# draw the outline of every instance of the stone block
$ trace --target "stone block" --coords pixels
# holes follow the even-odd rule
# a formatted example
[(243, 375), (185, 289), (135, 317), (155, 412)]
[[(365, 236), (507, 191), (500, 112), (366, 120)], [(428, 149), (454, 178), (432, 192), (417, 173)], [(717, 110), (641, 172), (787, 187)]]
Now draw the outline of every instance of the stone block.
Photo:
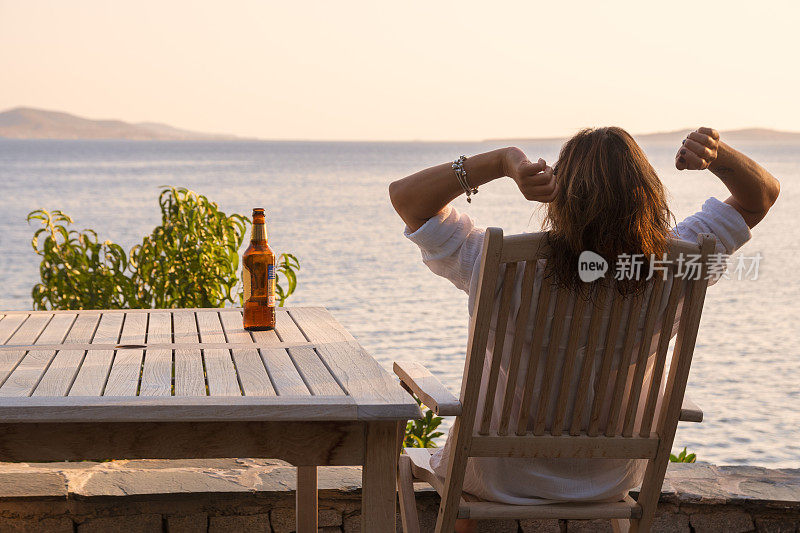
[[(345, 533), (361, 533), (361, 515), (358, 513), (344, 515), (341, 530)], [(396, 533), (403, 533), (401, 518), (399, 513), (396, 514), (395, 529)], [(435, 514), (433, 521), (428, 528), (422, 520), (420, 529), (423, 533), (434, 530), (435, 522)]]
[(255, 491), (254, 485), (243, 480), (249, 479), (241, 473), (218, 473), (210, 469), (206, 471), (191, 469), (158, 469), (154, 468), (137, 470), (130, 469), (112, 469), (98, 469), (84, 474), (80, 483), (75, 483), (71, 491), (77, 498), (94, 498), (99, 497), (144, 495), (149, 496), (194, 493), (251, 493)]
[(730, 509), (732, 510), (722, 510), (703, 513), (692, 514), (690, 517), (690, 523), (695, 533), (718, 533), (723, 531), (727, 533), (746, 533), (754, 530), (755, 526), (750, 515), (740, 510)]
[(755, 521), (756, 531), (759, 533), (796, 533), (800, 527), (800, 516), (793, 519), (789, 518), (756, 518)]
[(687, 515), (669, 511), (663, 512), (657, 512), (651, 530), (654, 533), (690, 533), (691, 529), (689, 523), (689, 516)]
[(208, 516), (202, 513), (187, 515), (171, 515), (167, 517), (167, 533), (205, 533), (208, 529)]
[(318, 533), (341, 533), (342, 529), (340, 527), (336, 526), (326, 526), (324, 527), (318, 527)]
[(58, 472), (24, 471), (8, 471), (4, 467), (0, 472), (0, 499), (4, 500), (13, 499), (66, 499), (68, 493), (67, 488), (66, 478)]
[(318, 469), (318, 489), (320, 494), (320, 498), (324, 498), (331, 494), (335, 494), (338, 498), (343, 494), (355, 496), (359, 496), (361, 492), (362, 471), (361, 467), (349, 466), (341, 467), (326, 467)]
[[(270, 516), (270, 520), (273, 530), (277, 533), (290, 533), (296, 530), (296, 517), (294, 508), (281, 508), (272, 509)], [(318, 528), (331, 527), (340, 527), (343, 523), (343, 519), (342, 512), (336, 509), (319, 509), (318, 516)]]
[[(342, 528), (344, 533), (361, 533), (361, 515), (358, 513), (354, 513), (344, 517), (343, 522), (343, 526)], [(402, 528), (398, 528), (398, 531), (402, 532)]]
[(518, 533), (518, 522), (515, 520), (480, 520), (478, 523), (478, 533)]
[(520, 520), (521, 529), (523, 533), (561, 533), (561, 524), (558, 519), (526, 519), (524, 520)]
[(268, 514), (256, 514), (253, 515), (215, 516), (209, 517), (209, 522), (208, 533), (228, 533), (232, 532), (241, 533), (272, 533)]
[(162, 533), (163, 529), (162, 519), (161, 515), (153, 514), (141, 514), (139, 515), (119, 516), (92, 518), (86, 520), (78, 525), (77, 529), (78, 533), (103, 533), (114, 532), (137, 533)]
[(342, 513), (335, 509), (319, 509), (318, 518), (318, 527), (331, 527), (333, 526), (338, 527), (342, 525), (343, 521)]
[(569, 533), (613, 533), (613, 528), (609, 519), (598, 519), (596, 520), (568, 520), (566, 526), (566, 531)]
[[(427, 508), (423, 507), (418, 509), (418, 515), (420, 531), (424, 533), (429, 532), (434, 532), (437, 518), (438, 508)], [(344, 529), (346, 533), (353, 533), (360, 532), (360, 516), (351, 520), (352, 527), (348, 530), (346, 526)], [(402, 519), (400, 514), (398, 511), (396, 518), (396, 533), (404, 533), (402, 525)]]
[(296, 530), (295, 508), (285, 508), (279, 507), (271, 510), (270, 515), (270, 521), (272, 528), (275, 533), (290, 533)]
[[(233, 458), (206, 458), (202, 459), (147, 459), (125, 460), (112, 461), (105, 464), (114, 468), (130, 470), (149, 469), (176, 469), (191, 468), (207, 470), (210, 469), (241, 469), (246, 468), (239, 459)], [(286, 463), (278, 462), (282, 465)]]
[(40, 519), (30, 518), (0, 518), (0, 531), (7, 533), (73, 533), (73, 523), (68, 517), (60, 517), (56, 518), (44, 518)]

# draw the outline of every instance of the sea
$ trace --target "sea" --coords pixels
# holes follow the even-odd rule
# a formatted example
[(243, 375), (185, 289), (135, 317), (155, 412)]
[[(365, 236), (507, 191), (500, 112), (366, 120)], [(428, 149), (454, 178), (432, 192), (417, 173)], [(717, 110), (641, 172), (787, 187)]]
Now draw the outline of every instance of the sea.
[[(224, 212), (249, 215), (253, 206), (266, 208), (270, 243), (274, 251), (294, 253), (300, 261), (298, 289), (287, 305), (325, 305), (388, 371), (396, 359), (415, 359), (425, 363), (455, 394), (460, 387), (467, 337), (467, 295), (432, 273), (421, 261), (419, 250), (403, 236), (404, 225), (393, 210), (388, 197), (388, 183), (426, 167), (507, 145), (509, 141), (465, 142), (244, 142), (33, 140), (0, 139), (0, 310), (31, 310), (31, 289), (38, 280), (38, 259), (29, 242), (37, 226), (26, 223), (26, 214), (35, 209), (61, 210), (73, 217), (75, 229), (92, 228), (100, 235), (129, 249), (161, 221), (157, 200), (160, 185), (185, 186), (217, 202)], [(706, 414), (702, 424), (681, 424), (675, 440), (676, 451), (685, 447), (702, 461), (720, 464), (751, 464), (777, 468), (800, 467), (800, 306), (800, 144), (752, 143), (736, 146), (771, 171), (782, 183), (781, 197), (765, 219), (753, 231), (752, 240), (733, 256), (749, 267), (709, 288), (687, 392)], [(671, 207), (679, 220), (697, 211), (708, 197), (726, 198), (726, 189), (711, 172), (678, 172), (671, 164), (680, 138), (641, 143), (669, 192)], [(500, 227), (508, 234), (539, 230), (541, 217), (540, 205), (526, 201), (508, 178), (482, 186), (471, 204), (456, 199), (456, 208), (468, 212), (479, 225)], [(555, 162), (560, 145), (559, 141), (515, 142), (531, 158)]]

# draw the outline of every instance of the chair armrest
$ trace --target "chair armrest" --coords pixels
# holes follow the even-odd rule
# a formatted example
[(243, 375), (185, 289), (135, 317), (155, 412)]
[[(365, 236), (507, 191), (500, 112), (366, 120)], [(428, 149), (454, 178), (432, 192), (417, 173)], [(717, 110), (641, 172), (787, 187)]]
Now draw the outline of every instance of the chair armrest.
[(684, 395), (684, 397), (680, 412), (679, 421), (700, 423), (703, 419), (703, 412), (688, 396)]
[(442, 416), (460, 416), (462, 408), (460, 401), (432, 374), (421, 364), (414, 361), (395, 361), (393, 365), (393, 371), (399, 378), (405, 389), (419, 397), (422, 403), (429, 408), (436, 414)]

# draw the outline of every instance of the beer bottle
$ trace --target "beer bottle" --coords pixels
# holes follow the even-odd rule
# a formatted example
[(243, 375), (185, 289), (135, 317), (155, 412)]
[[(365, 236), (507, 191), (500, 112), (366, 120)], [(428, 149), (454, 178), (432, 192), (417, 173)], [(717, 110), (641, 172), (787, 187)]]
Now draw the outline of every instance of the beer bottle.
[(244, 328), (248, 330), (269, 330), (274, 329), (276, 321), (275, 304), (275, 256), (267, 243), (267, 235), (264, 208), (254, 208), (251, 243), (243, 255), (244, 308), (243, 315)]

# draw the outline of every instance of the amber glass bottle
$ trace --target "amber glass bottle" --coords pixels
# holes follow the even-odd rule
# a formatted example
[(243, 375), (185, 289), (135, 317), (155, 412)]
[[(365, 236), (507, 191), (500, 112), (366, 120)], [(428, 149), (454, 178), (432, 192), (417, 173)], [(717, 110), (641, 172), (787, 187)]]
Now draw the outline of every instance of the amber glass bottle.
[(276, 321), (275, 304), (275, 256), (267, 243), (267, 235), (264, 208), (254, 208), (253, 213), (253, 223), (251, 241), (250, 245), (244, 253), (243, 258), (244, 309), (243, 314), (244, 328), (248, 330), (269, 330), (274, 329)]

